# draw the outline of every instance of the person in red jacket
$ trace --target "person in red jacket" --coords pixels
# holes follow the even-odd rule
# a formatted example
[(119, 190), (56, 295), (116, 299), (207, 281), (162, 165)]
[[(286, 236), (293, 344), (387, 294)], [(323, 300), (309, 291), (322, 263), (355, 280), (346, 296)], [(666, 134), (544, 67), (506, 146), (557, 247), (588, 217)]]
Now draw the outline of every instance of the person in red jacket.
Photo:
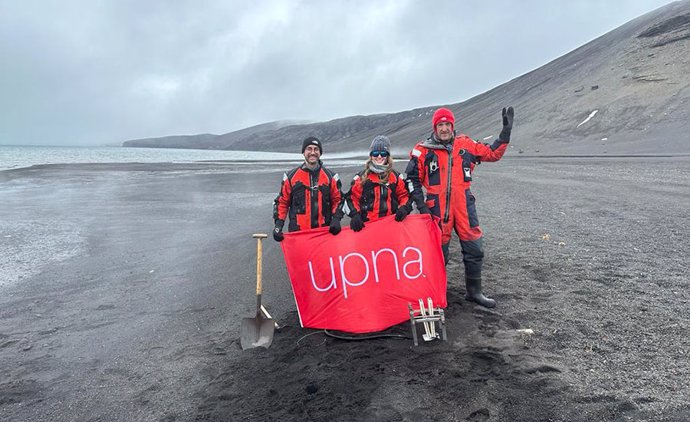
[[(515, 110), (511, 106), (502, 110), (503, 128), (498, 138), (490, 145), (477, 142), (462, 134), (457, 135), (454, 128), (455, 118), (451, 110), (441, 107), (433, 113), (432, 122), (433, 132), (429, 138), (418, 143), (412, 150), (406, 171), (412, 197), (421, 213), (428, 213), (439, 217), (442, 231), (442, 248), (446, 265), (449, 258), (449, 247), (452, 231), (456, 232), (460, 240), (465, 270), (466, 293), (465, 298), (492, 309), (496, 304), (494, 300), (486, 297), (482, 293), (481, 272), (484, 254), (482, 243), (482, 231), (479, 225), (475, 204), (475, 198), (470, 189), (474, 167), (482, 161), (497, 161), (501, 159), (507, 148), (510, 138)], [(427, 191), (425, 198), (423, 188)]]
[(379, 218), (394, 214), (397, 221), (401, 221), (408, 215), (412, 208), (412, 203), (404, 179), (393, 167), (393, 159), (390, 154), (390, 141), (386, 136), (380, 135), (373, 139), (370, 149), (369, 157), (366, 162), (364, 170), (355, 175), (351, 184), (350, 191), (345, 195), (350, 217), (350, 228), (356, 232), (360, 231), (364, 226), (364, 222), (375, 220)]
[(288, 228), (289, 232), (313, 228), (328, 226), (331, 233), (335, 235), (341, 231), (340, 220), (342, 215), (335, 214), (342, 200), (341, 183), (338, 175), (324, 167), (320, 159), (322, 152), (322, 143), (315, 137), (309, 137), (303, 140), (302, 151), (304, 158), (304, 163), (300, 166), (283, 175), (280, 192), (274, 201), (273, 219), (275, 224), (273, 232), (273, 236), (276, 241), (282, 241), (284, 237), (283, 230), (285, 221), (289, 220)]

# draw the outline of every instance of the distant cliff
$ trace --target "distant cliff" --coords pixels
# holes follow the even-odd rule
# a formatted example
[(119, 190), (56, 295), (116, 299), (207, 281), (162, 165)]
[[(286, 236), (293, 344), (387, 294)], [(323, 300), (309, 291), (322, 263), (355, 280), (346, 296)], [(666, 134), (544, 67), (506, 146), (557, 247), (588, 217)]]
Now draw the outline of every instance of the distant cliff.
[[(456, 129), (480, 141), (490, 142), (501, 129), (500, 112), (502, 107), (512, 105), (517, 110), (510, 151), (536, 155), (581, 154), (629, 154), (690, 153), (690, 53), (690, 0), (670, 4), (640, 17), (535, 70), (461, 103), (448, 105), (456, 115)], [(307, 124), (268, 123), (220, 135), (207, 134), (144, 139), (127, 141), (122, 145), (130, 147), (151, 147), (286, 151), (293, 152), (299, 149), (303, 138), (313, 135), (323, 140), (326, 152), (365, 150), (375, 135), (385, 134), (391, 137), (395, 148), (402, 153), (431, 132), (431, 113), (439, 106), (435, 105), (397, 113), (347, 117), (326, 122)], [(455, 84), (471, 83), (459, 78)]]

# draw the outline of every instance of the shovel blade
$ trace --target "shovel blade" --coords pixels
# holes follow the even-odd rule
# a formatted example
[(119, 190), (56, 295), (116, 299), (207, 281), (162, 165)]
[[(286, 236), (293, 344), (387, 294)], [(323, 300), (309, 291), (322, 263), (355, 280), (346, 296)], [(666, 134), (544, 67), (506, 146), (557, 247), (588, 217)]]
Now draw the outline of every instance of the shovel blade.
[(269, 348), (273, 339), (275, 328), (274, 320), (270, 318), (264, 318), (260, 315), (254, 318), (243, 318), (241, 326), (241, 348), (244, 350), (257, 347), (262, 347)]

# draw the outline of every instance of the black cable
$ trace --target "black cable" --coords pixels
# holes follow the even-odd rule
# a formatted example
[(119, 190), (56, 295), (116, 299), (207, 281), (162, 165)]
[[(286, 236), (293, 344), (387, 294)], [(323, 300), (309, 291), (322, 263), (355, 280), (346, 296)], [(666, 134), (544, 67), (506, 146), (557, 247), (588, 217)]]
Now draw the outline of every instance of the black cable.
[(326, 329), (322, 331), (328, 336), (342, 340), (353, 341), (367, 340), (381, 338), (392, 338), (407, 339), (411, 339), (411, 337), (406, 335), (390, 333), (378, 333), (363, 335), (353, 335), (337, 333), (337, 334)]

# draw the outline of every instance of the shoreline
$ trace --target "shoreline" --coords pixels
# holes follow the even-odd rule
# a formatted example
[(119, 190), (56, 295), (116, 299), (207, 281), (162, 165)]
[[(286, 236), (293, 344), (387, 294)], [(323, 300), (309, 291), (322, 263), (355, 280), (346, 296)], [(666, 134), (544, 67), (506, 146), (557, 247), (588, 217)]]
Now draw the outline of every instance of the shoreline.
[[(303, 161), (299, 158), (284, 159), (280, 158), (272, 159), (236, 159), (232, 160), (218, 159), (205, 159), (185, 161), (136, 161), (82, 162), (50, 163), (34, 164), (20, 167), (0, 168), (0, 176), (5, 172), (12, 172), (16, 171), (74, 167), (94, 168), (100, 166), (107, 170), (113, 168), (118, 168), (124, 171), (140, 169), (149, 171), (158, 170), (163, 170), (167, 167), (179, 167), (186, 170), (192, 170), (192, 167), (206, 166), (211, 167), (215, 166), (226, 168), (238, 165), (277, 165), (289, 167), (298, 165)], [(661, 159), (678, 159), (682, 160), (690, 157), (690, 153), (658, 154), (589, 154), (539, 155), (518, 153), (512, 152), (501, 159), (505, 161), (524, 160), (537, 160), (541, 161), (558, 160), (574, 160), (593, 159), (598, 160)], [(325, 165), (341, 168), (358, 167), (366, 158), (366, 154), (360, 155), (349, 155), (343, 158), (324, 158)], [(396, 166), (400, 167), (400, 162), (405, 162), (409, 159), (409, 155), (395, 155)], [(178, 151), (187, 151), (180, 148)], [(275, 152), (279, 154), (288, 154), (286, 153)], [(147, 166), (153, 167), (151, 170)], [(255, 151), (250, 152), (260, 153)]]

